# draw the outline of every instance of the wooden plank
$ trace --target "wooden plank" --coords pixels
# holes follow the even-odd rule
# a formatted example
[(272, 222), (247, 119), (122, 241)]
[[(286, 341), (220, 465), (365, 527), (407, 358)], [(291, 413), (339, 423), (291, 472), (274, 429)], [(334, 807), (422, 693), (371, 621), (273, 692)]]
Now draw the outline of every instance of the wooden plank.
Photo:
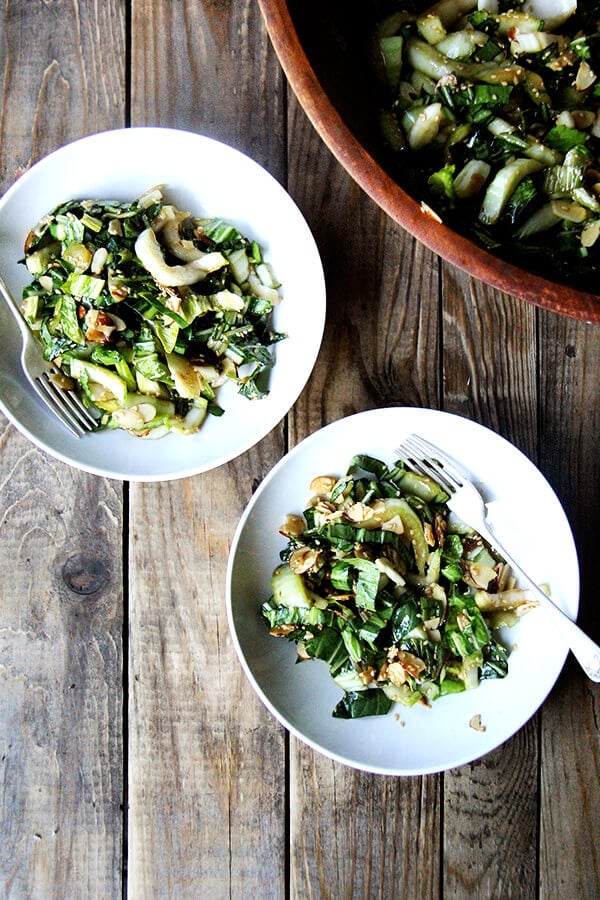
[[(27, 3), (7, 4), (0, 12), (2, 27), (2, 48), (5, 52), (0, 133), (2, 140), (2, 160), (1, 175), (5, 189), (21, 172), (47, 153), (83, 135), (123, 125), (125, 120), (125, 16), (122, 3), (112, 0), (99, 4), (82, 3), (76, 6), (66, 0), (56, 0), (50, 4), (34, 5)], [(31, 44), (35, 35), (35, 53)]]
[(12, 427), (3, 427), (1, 439), (4, 474), (0, 491), (2, 567), (12, 575), (0, 587), (3, 618), (0, 634), (0, 699), (2, 796), (0, 865), (2, 893), (14, 897), (89, 896), (119, 897), (121, 880), (122, 755), (121, 657), (122, 607), (120, 551), (121, 486), (78, 473), (53, 461), (15, 436)]
[[(542, 318), (540, 327), (542, 404), (541, 409), (541, 455), (543, 468), (562, 502), (574, 532), (580, 560), (581, 584), (580, 624), (600, 643), (600, 633), (597, 612), (596, 536), (600, 527), (597, 491), (600, 475), (598, 444), (600, 416), (597, 399), (600, 392), (600, 329), (549, 315)], [(571, 656), (549, 702), (542, 708), (542, 768), (540, 876), (540, 897), (571, 896), (594, 898), (600, 894), (600, 856), (597, 837), (597, 824), (600, 820), (600, 725), (598, 719), (600, 687), (588, 681)]]
[(223, 601), (225, 555), (254, 474), (274, 462), (254, 454), (254, 466), (249, 459), (216, 472), (169, 484), (139, 486), (132, 493), (130, 570), (132, 574), (131, 604), (129, 746), (129, 890), (131, 896), (197, 896), (199, 891), (214, 891), (220, 897), (237, 887), (251, 894), (263, 884), (270, 884), (275, 894), (283, 876), (281, 851), (284, 792), (280, 791), (284, 756), (283, 735), (253, 696), (240, 670), (229, 639)]
[(532, 898), (537, 897), (538, 795), (537, 767), (538, 763), (538, 737), (535, 721), (528, 724), (497, 750), (470, 764), (450, 771), (444, 777), (443, 805), (444, 843), (443, 882), (447, 897)]
[[(284, 732), (255, 698), (238, 663), (229, 638), (224, 605), (226, 556), (237, 522), (256, 485), (286, 449), (282, 425), (239, 460), (206, 474), (179, 482), (131, 487), (131, 569), (129, 750), (128, 889), (130, 897), (160, 896), (281, 897), (285, 880), (286, 741)], [(267, 52), (267, 40), (254, 3), (163, 3), (133, 3), (132, 122), (174, 125), (211, 135), (249, 152), (280, 178), (285, 170), (280, 101), (281, 76)]]
[(333, 762), (293, 740), (291, 773), (291, 833), (292, 849), (291, 872), (291, 896), (295, 898), (381, 898), (397, 897), (418, 900), (440, 896), (440, 779), (436, 776), (405, 778), (370, 775)]
[[(538, 743), (535, 719), (499, 749), (472, 764), (448, 772), (444, 778), (444, 888), (449, 896), (472, 897), (535, 897), (537, 880)], [(455, 269), (444, 265), (443, 321), (444, 408), (474, 419), (498, 432), (535, 458), (537, 433), (536, 382), (535, 331), (536, 315), (534, 309), (484, 286)]]
[(510, 440), (535, 461), (537, 449), (536, 364), (536, 321), (534, 308), (489, 288), (454, 268), (443, 264), (443, 354), (444, 388), (443, 403), (446, 410), (475, 420)]
[(256, 453), (241, 462), (195, 478), (169, 484), (138, 486), (132, 496), (130, 569), (132, 576), (130, 617), (129, 820), (129, 892), (131, 896), (197, 896), (206, 891), (218, 896), (256, 896), (262, 885), (276, 897), (283, 880), (283, 832), (285, 792), (281, 784), (285, 753), (283, 733), (253, 696), (237, 662), (228, 635), (224, 604), (224, 558), (255, 474), (275, 462)]
[(326, 275), (328, 316), (320, 358), (307, 388), (290, 421), (293, 444), (325, 424), (343, 416), (378, 406), (438, 406), (439, 396), (437, 295), (438, 291), (437, 263), (431, 253), (408, 237), (401, 228), (381, 213), (339, 166), (317, 136), (294, 99), (290, 97), (291, 121), (290, 131), (289, 188), (308, 220), (320, 250)]
[(599, 688), (585, 678), (572, 660), (564, 671), (554, 691), (542, 710), (542, 747), (540, 833), (540, 878), (539, 897), (548, 900), (559, 895), (594, 900), (600, 895), (600, 854), (597, 837), (597, 824), (600, 820), (600, 731), (598, 719)]
[(176, 4), (149, 0), (132, 0), (131, 120), (133, 125), (159, 125), (195, 131), (228, 143), (253, 157), (282, 182), (285, 176), (283, 119), (285, 114), (281, 72), (268, 42), (257, 3), (252, 0), (224, 0), (220, 3), (185, 0)]
[[(292, 444), (334, 419), (379, 405), (437, 405), (439, 394), (437, 284), (437, 264), (433, 256), (384, 216), (335, 162), (294, 102), (290, 97), (289, 186), (312, 227), (323, 258), (328, 288), (328, 318), (322, 352), (310, 382), (290, 418)], [(439, 849), (440, 809), (439, 779), (435, 777), (403, 779), (369, 775), (331, 761), (292, 738), (290, 776), (291, 896), (296, 897), (388, 897), (419, 898), (438, 895), (440, 882)], [(340, 448), (341, 454), (359, 452), (362, 448)]]
[[(122, 715), (121, 692), (122, 648), (121, 485), (77, 472), (43, 455), (2, 419), (0, 430), (2, 477), (0, 481), (0, 563), (5, 574), (0, 587), (2, 622), (0, 629), (0, 773), (3, 802), (1, 807), (0, 892), (9, 897), (119, 897), (121, 892), (122, 832)], [(124, 108), (124, 20), (121, 4), (112, 1), (98, 6), (82, 5), (73, 17), (72, 4), (5, 4), (0, 10), (3, 74), (0, 125), (0, 176), (2, 192), (27, 167), (58, 146), (88, 132), (121, 124)]]
[(600, 462), (597, 439), (600, 422), (600, 411), (597, 401), (600, 390), (600, 328), (549, 315), (541, 319), (540, 336), (540, 371), (542, 398), (540, 413), (541, 451), (541, 466), (563, 503), (575, 536), (580, 560), (582, 594), (580, 612), (581, 624), (594, 633), (595, 640), (600, 640), (600, 631), (595, 613), (596, 573), (591, 563), (594, 557), (600, 513), (593, 488), (600, 476)]

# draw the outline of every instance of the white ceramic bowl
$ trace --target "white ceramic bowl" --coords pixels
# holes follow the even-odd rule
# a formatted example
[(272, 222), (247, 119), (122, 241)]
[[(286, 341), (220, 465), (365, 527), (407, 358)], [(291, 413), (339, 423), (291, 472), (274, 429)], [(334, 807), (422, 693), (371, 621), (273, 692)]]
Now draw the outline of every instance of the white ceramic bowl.
[[(295, 666), (295, 644), (270, 636), (260, 613), (261, 604), (269, 599), (271, 574), (287, 541), (277, 532), (287, 513), (302, 513), (310, 494), (309, 483), (316, 474), (343, 475), (353, 455), (364, 452), (392, 463), (394, 448), (412, 432), (419, 433), (462, 462), (489, 501), (497, 537), (537, 582), (549, 584), (554, 601), (572, 618), (576, 617), (579, 599), (578, 563), (572, 533), (560, 503), (544, 477), (520, 451), (488, 429), (466, 419), (434, 410), (391, 408), (364, 412), (335, 422), (307, 438), (278, 463), (257, 490), (242, 517), (232, 545), (227, 575), (227, 607), (234, 644), (245, 672), (262, 702), (285, 727), (313, 748), (338, 761), (368, 772), (393, 775), (419, 775), (437, 772), (472, 761), (499, 746), (527, 722), (548, 695), (565, 661), (567, 650), (541, 610), (532, 610), (514, 627), (501, 633), (505, 644), (513, 648), (509, 661), (509, 675), (503, 680), (487, 681), (472, 691), (444, 697), (427, 708), (421, 705), (409, 708), (397, 704), (387, 716), (348, 720), (332, 718), (332, 710), (343, 694), (330, 678), (326, 665), (314, 659)], [(485, 731), (474, 730), (469, 723), (479, 714)]]
[(103, 132), (74, 142), (42, 159), (15, 182), (0, 201), (0, 269), (9, 288), (18, 299), (29, 275), (22, 263), (24, 237), (40, 218), (61, 202), (73, 198), (132, 200), (154, 184), (164, 185), (166, 198), (197, 216), (216, 216), (232, 222), (243, 234), (258, 241), (282, 285), (283, 300), (274, 313), (274, 328), (288, 336), (275, 347), (276, 364), (271, 375), (269, 395), (261, 400), (249, 401), (238, 395), (233, 383), (220, 388), (218, 399), (226, 413), (220, 418), (209, 417), (198, 434), (191, 436), (169, 435), (157, 441), (145, 441), (120, 431), (103, 432), (76, 439), (44, 408), (22, 375), (19, 360), (21, 342), (17, 326), (2, 302), (0, 306), (2, 349), (0, 356), (0, 409), (25, 436), (51, 455), (82, 470), (118, 479), (146, 481), (176, 479), (209, 470), (241, 454), (262, 439), (289, 411), (309, 378), (321, 344), (325, 318), (325, 287), (321, 261), (312, 235), (296, 204), (274, 178), (249, 157), (215, 140), (192, 133), (162, 128), (134, 128)]

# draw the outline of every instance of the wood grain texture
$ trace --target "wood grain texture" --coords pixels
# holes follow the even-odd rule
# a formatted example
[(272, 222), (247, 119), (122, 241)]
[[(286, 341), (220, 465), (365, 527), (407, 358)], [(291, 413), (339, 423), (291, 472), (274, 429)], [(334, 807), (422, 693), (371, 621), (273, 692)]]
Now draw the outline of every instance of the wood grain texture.
[[(495, 752), (470, 765), (447, 773), (444, 779), (444, 888), (450, 896), (535, 897), (537, 878), (538, 742), (536, 724), (532, 722)], [(537, 448), (536, 311), (471, 279), (454, 269), (444, 266), (443, 301), (443, 327), (444, 409), (476, 420), (509, 439), (535, 459)]]
[(375, 206), (339, 166), (322, 143), (294, 99), (290, 95), (289, 156), (289, 187), (315, 235), (324, 265), (327, 288), (327, 321), (320, 358), (300, 403), (296, 405), (290, 421), (294, 443), (326, 423), (369, 407), (392, 405), (437, 405), (439, 396), (437, 299), (438, 295), (437, 263), (432, 254), (412, 239)]
[[(122, 877), (122, 531), (121, 486), (77, 472), (43, 455), (2, 419), (0, 437), (2, 469), (0, 484), (0, 560), (5, 576), (0, 587), (2, 614), (0, 629), (0, 755), (2, 847), (0, 851), (0, 893), (7, 897), (119, 897)], [(60, 1), (52, 3), (5, 3), (0, 11), (0, 64), (3, 70), (0, 122), (0, 177), (2, 190), (41, 156), (86, 133), (124, 124), (124, 14), (117, 0), (95, 5)]]
[(117, 0), (108, 0), (100, 4), (79, 3), (74, 0), (29, 3), (18, 0), (4, 4), (0, 14), (3, 38), (0, 51), (3, 55), (2, 110), (0, 117), (0, 138), (2, 142), (1, 177), (6, 187), (25, 169), (47, 153), (79, 137), (98, 131), (121, 126), (125, 123), (125, 21), (123, 5)]
[(486, 757), (446, 774), (444, 781), (443, 819), (444, 823), (444, 860), (443, 883), (446, 897), (514, 898), (520, 900), (537, 897), (538, 802), (538, 738), (535, 718), (518, 732), (516, 736)]
[[(285, 449), (283, 427), (279, 427), (243, 458), (216, 471), (179, 483), (131, 487), (131, 573), (129, 751), (130, 783), (128, 829), (129, 857), (128, 888), (129, 896), (281, 897), (285, 878), (285, 735), (251, 692), (235, 656), (228, 633), (224, 602), (227, 553), (234, 529), (253, 489)], [(250, 152), (280, 178), (285, 173), (285, 146), (281, 123), (281, 75), (267, 56), (267, 40), (254, 3), (133, 3), (132, 121), (136, 124), (175, 125), (207, 134)]]
[(444, 373), (443, 402), (446, 410), (475, 420), (510, 440), (535, 461), (537, 451), (536, 312), (532, 307), (477, 282), (458, 270), (443, 264), (443, 348), (442, 361)]
[(554, 315), (547, 315), (540, 322), (540, 368), (541, 402), (540, 407), (541, 465), (564, 505), (576, 537), (582, 572), (581, 621), (600, 642), (600, 619), (597, 602), (597, 580), (593, 561), (596, 550), (596, 536), (600, 527), (599, 485), (600, 481), (600, 456), (598, 452), (598, 436), (600, 429), (600, 407), (598, 403), (600, 392), (600, 329), (566, 321)]
[[(306, 389), (290, 415), (290, 444), (294, 444), (313, 431), (338, 418), (376, 406), (397, 405), (437, 405), (439, 393), (438, 353), (437, 266), (431, 255), (382, 214), (341, 169), (319, 139), (294, 99), (290, 96), (289, 155), (289, 186), (314, 232), (323, 258), (328, 290), (328, 315), (322, 352)], [(440, 799), (438, 778), (394, 779), (360, 773), (326, 759), (292, 739), (290, 775), (290, 891), (293, 898), (417, 898), (437, 896), (440, 883)], [(345, 448), (349, 456), (363, 448)]]
[(122, 709), (121, 698), (122, 630), (121, 489), (93, 476), (84, 476), (46, 457), (4, 426), (0, 438), (4, 474), (0, 486), (0, 550), (5, 577), (0, 588), (2, 623), (0, 627), (0, 775), (2, 782), (0, 872), (0, 892), (6, 897), (119, 897), (121, 878), (122, 766)]
[[(598, 453), (600, 374), (600, 332), (598, 328), (572, 323), (549, 314), (540, 321), (541, 373), (541, 464), (564, 505), (576, 538), (581, 570), (581, 599), (579, 621), (596, 641), (600, 641), (600, 615), (598, 611), (596, 566), (597, 548), (596, 536), (600, 527), (600, 458)], [(551, 698), (542, 711), (541, 877), (540, 896), (547, 899), (558, 895), (595, 899), (600, 893), (600, 855), (595, 824), (600, 820), (600, 686), (589, 682), (571, 657)]]
[(224, 605), (226, 552), (253, 480), (275, 460), (271, 444), (265, 460), (256, 452), (242, 463), (182, 482), (132, 487), (131, 506), (130, 704), (129, 713), (129, 896), (166, 896), (197, 897), (205, 891), (220, 896), (255, 896), (264, 889), (267, 897), (281, 895), (284, 873), (284, 792), (281, 785), (286, 753), (283, 732), (252, 695), (240, 669), (229, 638)]
[(175, 4), (150, 0), (132, 0), (132, 51), (131, 118), (134, 125), (159, 125), (196, 131), (230, 144), (250, 155), (282, 182), (285, 176), (282, 142), (285, 138), (282, 122), (284, 116), (282, 74), (270, 49), (257, 4), (252, 0), (207, 0), (201, 3), (189, 0)]
[(542, 747), (540, 838), (540, 898), (548, 900), (559, 895), (594, 900), (600, 895), (600, 855), (595, 825), (600, 819), (600, 741), (598, 735), (600, 696), (597, 685), (593, 685), (582, 676), (574, 662), (570, 660), (542, 713)]
[[(289, 417), (252, 450), (217, 471), (175, 483), (123, 486), (77, 472), (45, 456), (0, 418), (0, 722), (0, 894), (9, 898), (230, 897), (434, 900), (438, 898), (598, 898), (599, 894), (600, 746), (599, 687), (587, 682), (571, 659), (542, 709), (517, 735), (483, 759), (435, 777), (393, 778), (369, 775), (333, 762), (287, 735), (253, 695), (235, 656), (227, 628), (224, 597), (227, 554), (240, 514), (263, 477), (287, 449), (318, 428), (347, 414), (385, 405), (432, 406), (471, 417), (507, 437), (538, 463), (564, 504), (576, 536), (582, 573), (581, 622), (600, 641), (595, 563), (600, 511), (600, 330), (529, 307), (464, 276), (415, 241), (356, 186), (327, 149), (286, 85), (254, 0), (131, 0), (10, 0), (0, 8), (0, 190), (45, 153), (86, 133), (131, 123), (185, 128), (216, 137), (250, 154), (289, 188), (315, 234), (327, 274), (328, 312), (323, 346), (314, 372)], [(125, 47), (126, 17), (132, 48)]]
[(410, 900), (440, 896), (440, 794), (438, 777), (398, 778), (371, 775), (356, 771), (315, 754), (297, 741), (292, 740), (291, 788), (291, 898), (339, 898), (343, 900), (400, 897)]

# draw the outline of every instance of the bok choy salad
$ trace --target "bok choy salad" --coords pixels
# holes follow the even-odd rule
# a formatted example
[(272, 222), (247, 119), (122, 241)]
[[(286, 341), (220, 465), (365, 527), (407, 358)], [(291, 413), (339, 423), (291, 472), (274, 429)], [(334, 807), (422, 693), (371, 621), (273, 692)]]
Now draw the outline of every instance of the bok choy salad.
[(512, 625), (534, 605), (527, 592), (516, 587), (508, 567), (474, 531), (451, 517), (445, 491), (432, 479), (409, 472), (399, 463), (390, 466), (370, 456), (358, 455), (352, 459), (345, 477), (317, 476), (310, 484), (312, 494), (302, 515), (289, 514), (280, 530), (288, 541), (272, 577), (271, 598), (262, 605), (262, 614), (272, 635), (296, 642), (299, 660), (322, 659), (344, 695), (333, 711), (334, 717), (349, 718), (387, 714), (395, 702), (410, 706), (420, 702), (427, 705), (443, 696), (475, 688), (484, 680), (502, 678), (507, 675), (509, 651), (497, 638), (497, 628)]
[(272, 345), (285, 336), (271, 330), (272, 309), (280, 302), (279, 286), (259, 246), (220, 218), (200, 218), (165, 202), (160, 186), (131, 201), (72, 200), (61, 204), (39, 222), (26, 237), (24, 261), (33, 280), (23, 290), (21, 312), (42, 345), (45, 358), (59, 366), (61, 387), (76, 389), (85, 404), (98, 413), (98, 428), (121, 428), (136, 436), (155, 439), (173, 431), (188, 435), (198, 431), (208, 414), (219, 415), (224, 411), (217, 401), (217, 389), (227, 381), (234, 381), (240, 394), (250, 399), (265, 397), (269, 370), (274, 364)]
[(445, 0), (430, 6), (405, 0), (386, 4), (387, 14), (376, 27), (373, 59), (386, 93), (379, 119), (396, 177), (435, 216), (497, 254), (535, 270), (553, 269), (556, 278), (595, 292), (600, 263), (600, 3), (571, 0)]

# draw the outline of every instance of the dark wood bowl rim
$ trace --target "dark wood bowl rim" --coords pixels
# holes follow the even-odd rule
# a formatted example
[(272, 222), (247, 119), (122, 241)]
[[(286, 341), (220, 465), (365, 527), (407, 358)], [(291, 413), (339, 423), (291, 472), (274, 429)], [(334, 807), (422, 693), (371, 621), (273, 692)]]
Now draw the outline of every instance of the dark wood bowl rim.
[(391, 178), (364, 148), (345, 123), (327, 96), (302, 46), (285, 0), (258, 0), (271, 41), (287, 78), (299, 101), (316, 130), (335, 157), (371, 199), (393, 219), (435, 253), (472, 276), (503, 292), (550, 311), (572, 318), (592, 323), (600, 323), (600, 295), (578, 290), (531, 273), (495, 256), (433, 218)]

